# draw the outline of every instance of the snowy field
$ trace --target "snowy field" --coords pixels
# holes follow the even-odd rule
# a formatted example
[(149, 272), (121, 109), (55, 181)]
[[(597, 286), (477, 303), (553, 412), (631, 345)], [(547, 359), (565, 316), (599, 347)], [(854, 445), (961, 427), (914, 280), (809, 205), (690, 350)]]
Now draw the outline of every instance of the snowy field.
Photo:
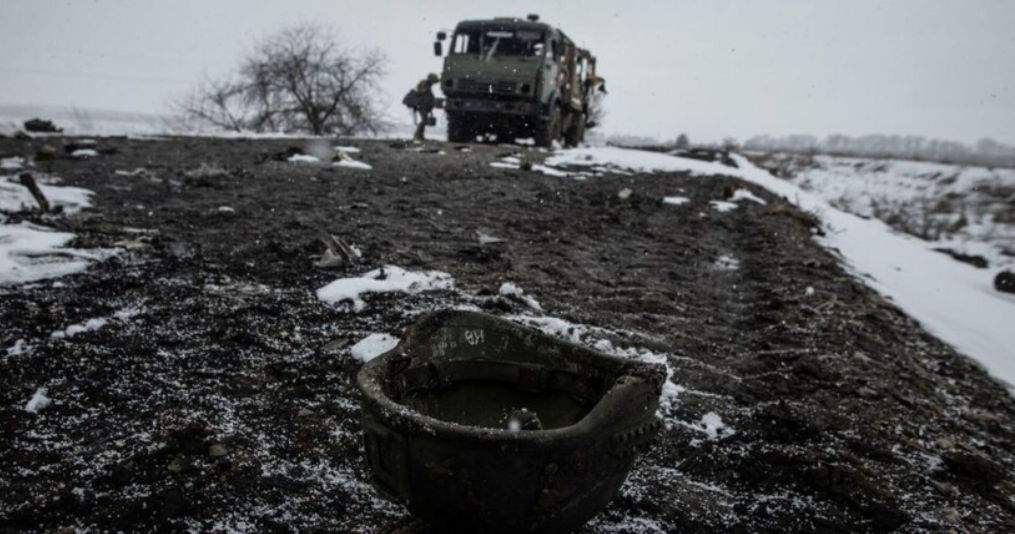
[(791, 181), (800, 188), (813, 193), (839, 209), (862, 217), (880, 219), (899, 231), (913, 235), (931, 243), (936, 247), (985, 258), (993, 270), (1015, 266), (1015, 169), (989, 168), (903, 160), (767, 154), (751, 157), (760, 165)]

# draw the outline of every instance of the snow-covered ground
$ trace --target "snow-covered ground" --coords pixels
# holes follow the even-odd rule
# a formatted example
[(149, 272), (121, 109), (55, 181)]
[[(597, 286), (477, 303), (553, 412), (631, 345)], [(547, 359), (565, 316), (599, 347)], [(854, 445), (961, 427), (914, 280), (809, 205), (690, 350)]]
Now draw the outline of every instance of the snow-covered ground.
[(963, 254), (982, 256), (994, 268), (1015, 266), (1015, 169), (996, 169), (927, 162), (781, 154), (769, 154), (754, 158), (758, 163), (844, 211), (861, 216), (880, 219), (896, 229), (935, 243), (935, 247), (949, 249)]
[[(27, 188), (19, 183), (14, 173), (20, 172), (27, 164), (17, 158), (8, 158), (1, 161), (3, 168), (0, 172), (0, 286), (25, 283), (68, 275), (85, 270), (94, 262), (101, 261), (114, 253), (110, 250), (84, 250), (67, 247), (77, 236), (72, 233), (56, 231), (43, 225), (26, 222), (9, 222), (5, 214), (12, 214), (37, 208), (36, 202)], [(36, 175), (36, 179), (42, 192), (52, 207), (62, 209), (64, 214), (72, 214), (91, 206), (92, 190), (58, 185), (60, 181), (57, 177)]]
[[(547, 161), (556, 166), (595, 165), (605, 168), (617, 167), (646, 172), (686, 171), (696, 175), (722, 174), (737, 177), (767, 189), (822, 219), (827, 234), (816, 239), (841, 257), (846, 266), (859, 278), (917, 320), (930, 332), (966, 355), (980, 362), (994, 376), (1010, 385), (1015, 383), (1015, 329), (1011, 326), (1015, 313), (1015, 296), (997, 292), (992, 286), (994, 271), (975, 267), (933, 250), (941, 245), (897, 232), (882, 221), (848, 213), (817, 194), (806, 191), (795, 183), (778, 178), (741, 156), (734, 157), (738, 168), (662, 154), (615, 148), (583, 148), (560, 151)], [(993, 172), (971, 171), (955, 179), (955, 183), (968, 189), (1010, 183), (1007, 171)], [(902, 195), (905, 187), (897, 186), (884, 188), (885, 195)], [(981, 221), (985, 232), (989, 231), (992, 222), (988, 219)]]

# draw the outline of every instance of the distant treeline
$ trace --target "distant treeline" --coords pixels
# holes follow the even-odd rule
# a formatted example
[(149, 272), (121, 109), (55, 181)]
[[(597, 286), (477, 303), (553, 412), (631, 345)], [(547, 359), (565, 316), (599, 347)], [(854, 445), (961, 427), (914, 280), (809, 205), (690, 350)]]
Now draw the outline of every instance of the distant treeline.
[(764, 135), (751, 138), (743, 144), (743, 149), (770, 152), (784, 152), (866, 157), (908, 159), (990, 167), (1004, 167), (1015, 168), (1015, 147), (1003, 144), (991, 139), (983, 139), (973, 145), (958, 142), (924, 138), (919, 136), (875, 135), (852, 137), (841, 135), (832, 135), (822, 139), (809, 135), (794, 135), (783, 137), (773, 137)]

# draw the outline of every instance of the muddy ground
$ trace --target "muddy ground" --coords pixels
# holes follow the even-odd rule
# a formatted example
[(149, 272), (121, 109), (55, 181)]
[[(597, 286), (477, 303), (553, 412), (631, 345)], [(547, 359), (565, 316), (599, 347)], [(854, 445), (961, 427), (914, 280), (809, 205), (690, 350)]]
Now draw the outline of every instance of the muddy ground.
[[(722, 214), (708, 205), (741, 184), (731, 178), (666, 173), (598, 176), (583, 181), (488, 165), (511, 151), (538, 162), (545, 154), (517, 147), (427, 145), (443, 152), (406, 150), (383, 141), (353, 141), (373, 171), (271, 161), (270, 157), (298, 142), (195, 139), (101, 139), (98, 147), (113, 152), (93, 159), (38, 161), (36, 170), (95, 191), (95, 208), (70, 216), (16, 216), (78, 233), (77, 246), (123, 248), (123, 252), (82, 274), (3, 290), (0, 300), (0, 350), (25, 339), (32, 350), (14, 356), (0, 351), (0, 532), (226, 531), (273, 532), (425, 532), (401, 507), (380, 501), (366, 483), (354, 379), (360, 365), (347, 348), (372, 332), (399, 334), (426, 310), (473, 304), (496, 314), (538, 314), (521, 302), (493, 296), (502, 282), (512, 281), (541, 303), (545, 315), (607, 329), (614, 345), (667, 353), (681, 390), (658, 445), (641, 460), (619, 497), (581, 532), (1015, 532), (1015, 403), (1005, 389), (846, 272), (837, 258), (814, 242), (815, 220), (762, 190), (751, 189), (765, 200)], [(362, 312), (320, 303), (314, 291), (337, 278), (353, 276), (386, 264), (452, 273), (457, 289), (411, 295), (370, 295)], [(362, 249), (360, 264), (331, 270), (313, 267), (321, 231), (337, 235)], [(60, 137), (28, 141), (0, 140), (0, 153), (34, 154), (45, 144), (63, 154)], [(59, 340), (50, 334), (94, 318), (110, 318), (106, 327)], [(55, 405), (35, 415), (23, 409), (37, 388), (45, 386)], [(710, 434), (699, 423), (712, 412), (725, 424)], [(687, 196), (691, 203), (675, 207), (660, 200), (667, 195)], [(502, 243), (479, 245), (477, 231), (504, 239)], [(203, 164), (223, 172), (189, 173)]]

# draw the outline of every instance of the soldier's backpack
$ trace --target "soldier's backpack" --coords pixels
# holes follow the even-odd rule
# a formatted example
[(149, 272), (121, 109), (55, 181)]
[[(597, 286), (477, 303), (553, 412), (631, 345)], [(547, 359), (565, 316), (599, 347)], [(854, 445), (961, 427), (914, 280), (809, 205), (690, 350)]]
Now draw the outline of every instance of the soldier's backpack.
[(414, 110), (418, 108), (420, 103), (420, 96), (418, 92), (414, 89), (410, 89), (403, 99), (402, 102), (404, 105)]

